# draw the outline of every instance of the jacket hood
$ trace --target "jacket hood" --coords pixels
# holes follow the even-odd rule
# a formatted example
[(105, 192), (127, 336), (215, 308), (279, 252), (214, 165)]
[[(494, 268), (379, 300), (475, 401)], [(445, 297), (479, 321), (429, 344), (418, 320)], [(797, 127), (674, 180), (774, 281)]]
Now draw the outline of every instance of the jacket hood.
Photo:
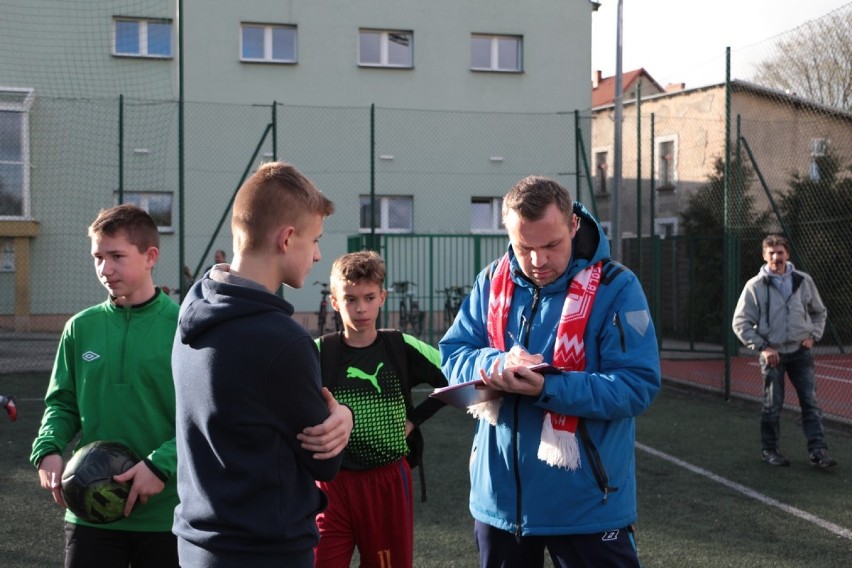
[(227, 283), (212, 279), (208, 273), (191, 287), (181, 306), (178, 324), (178, 333), (182, 343), (189, 344), (209, 329), (229, 320), (269, 312), (285, 312), (291, 316), (294, 311), (293, 306), (282, 298), (268, 291)]
[[(603, 260), (610, 258), (610, 248), (609, 241), (602, 228), (598, 222), (581, 203), (574, 201), (573, 212), (581, 220), (580, 227), (572, 242), (572, 255), (565, 273), (544, 288), (556, 287), (561, 290), (565, 289), (566, 281), (571, 279), (582, 270), (591, 265)], [(508, 251), (515, 280), (525, 282), (532, 287), (532, 283), (523, 275), (510, 243)]]

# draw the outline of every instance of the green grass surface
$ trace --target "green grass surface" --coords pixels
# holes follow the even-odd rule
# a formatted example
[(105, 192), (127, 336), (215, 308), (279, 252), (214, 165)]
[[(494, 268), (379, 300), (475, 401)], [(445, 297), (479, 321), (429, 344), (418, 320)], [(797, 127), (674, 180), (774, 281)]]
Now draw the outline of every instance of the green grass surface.
[[(846, 568), (852, 565), (852, 541), (780, 508), (761, 501), (707, 477), (701, 471), (723, 478), (770, 500), (801, 511), (852, 534), (852, 436), (847, 428), (827, 429), (831, 453), (841, 464), (833, 470), (823, 472), (809, 465), (797, 414), (785, 415), (782, 428), (783, 449), (794, 464), (788, 468), (772, 468), (761, 462), (759, 454), (759, 407), (721, 400), (720, 396), (666, 387), (649, 411), (637, 421), (637, 442), (700, 469), (696, 472), (640, 449), (636, 449), (640, 517), (635, 530), (643, 567), (801, 567)], [(0, 567), (61, 567), (63, 557), (62, 512), (38, 485), (35, 469), (26, 462), (43, 410), (42, 397), (48, 379), (43, 375), (0, 376), (0, 392), (19, 396), (19, 421), (10, 423), (0, 415)], [(423, 426), (426, 439), (425, 463), (428, 495), (427, 503), (416, 502), (415, 568), (474, 567), (478, 565), (467, 501), (469, 487), (467, 464), (473, 426), (472, 419), (458, 409), (446, 408)]]

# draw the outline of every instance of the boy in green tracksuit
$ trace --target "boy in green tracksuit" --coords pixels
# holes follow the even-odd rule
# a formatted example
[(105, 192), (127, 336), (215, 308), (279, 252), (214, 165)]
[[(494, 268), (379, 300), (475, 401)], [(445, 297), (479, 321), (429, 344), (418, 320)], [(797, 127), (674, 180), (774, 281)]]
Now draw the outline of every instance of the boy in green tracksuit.
[(126, 568), (178, 566), (176, 539), (171, 532), (174, 509), (178, 502), (174, 475), (177, 463), (175, 443), (175, 399), (171, 368), (171, 353), (179, 306), (153, 284), (152, 272), (159, 255), (159, 229), (148, 213), (134, 205), (122, 205), (101, 211), (88, 230), (96, 273), (110, 298), (73, 316), (64, 326), (45, 400), (46, 410), (29, 459), (38, 469), (40, 483), (60, 506), (65, 506), (59, 486), (65, 463), (61, 454), (79, 433), (76, 449), (97, 440), (123, 443), (143, 459), (115, 481), (132, 483), (123, 518), (111, 524), (92, 524), (65, 510), (66, 568), (89, 566)]

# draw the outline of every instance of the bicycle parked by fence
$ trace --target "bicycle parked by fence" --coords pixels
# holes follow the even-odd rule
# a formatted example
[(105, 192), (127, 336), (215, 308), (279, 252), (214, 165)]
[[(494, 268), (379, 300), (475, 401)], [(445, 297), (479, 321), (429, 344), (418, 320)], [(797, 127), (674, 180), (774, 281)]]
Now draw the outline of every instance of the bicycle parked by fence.
[[(330, 308), (329, 303), (329, 297), (331, 292), (326, 282), (315, 281), (313, 285), (321, 285), (321, 300), (317, 314), (318, 317), (317, 324), (319, 336), (325, 333), (326, 324), (328, 319), (328, 313)], [(339, 332), (342, 328), (342, 320), (339, 313), (332, 309), (334, 331)]]
[(419, 337), (422, 333), (423, 329), (423, 315), (420, 310), (418, 300), (415, 298), (413, 288), (416, 287), (416, 283), (409, 281), (401, 281), (392, 283), (392, 288), (394, 292), (401, 295), (399, 307), (399, 327), (402, 331)]
[(448, 329), (452, 324), (459, 310), (461, 304), (464, 299), (471, 290), (471, 286), (467, 285), (463, 286), (453, 285), (439, 291), (445, 293), (444, 314), (444, 328)]

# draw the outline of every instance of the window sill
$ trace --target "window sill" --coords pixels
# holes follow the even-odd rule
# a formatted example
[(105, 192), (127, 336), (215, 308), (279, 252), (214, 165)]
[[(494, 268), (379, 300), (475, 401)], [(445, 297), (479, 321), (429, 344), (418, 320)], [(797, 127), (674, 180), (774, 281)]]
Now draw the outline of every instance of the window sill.
[(171, 55), (165, 56), (161, 55), (131, 54), (132, 53), (113, 53), (112, 56), (116, 58), (123, 59), (135, 59), (158, 60), (173, 60), (175, 56)]
[(404, 70), (408, 70), (415, 69), (413, 65), (406, 66), (398, 65), (384, 65), (380, 64), (360, 63), (357, 64), (359, 68), (372, 69), (383, 69)]
[(296, 65), (298, 62), (298, 60), (271, 60), (253, 59), (249, 59), (241, 58), (240, 63), (250, 64), (271, 65)]
[(0, 237), (34, 237), (38, 236), (39, 222), (35, 220), (22, 218), (18, 219), (12, 219), (6, 218), (0, 220)]
[(518, 70), (502, 69), (476, 68), (470, 68), (470, 71), (476, 73), (491, 73), (516, 75), (525, 74), (523, 69)]

